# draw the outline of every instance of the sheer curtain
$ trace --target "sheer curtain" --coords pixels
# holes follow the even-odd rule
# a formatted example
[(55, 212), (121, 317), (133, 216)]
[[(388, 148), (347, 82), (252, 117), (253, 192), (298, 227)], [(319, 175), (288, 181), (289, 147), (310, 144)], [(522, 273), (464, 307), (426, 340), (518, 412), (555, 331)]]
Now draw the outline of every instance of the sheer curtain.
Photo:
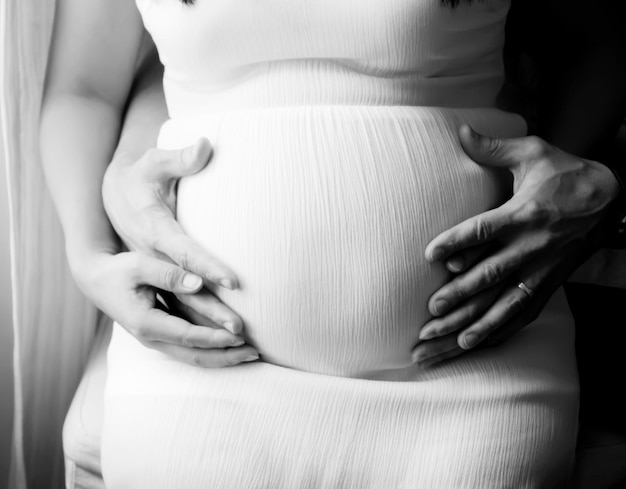
[(10, 206), (13, 299), (15, 414), (10, 489), (54, 489), (64, 487), (61, 429), (64, 417), (81, 375), (95, 329), (97, 314), (76, 288), (66, 268), (62, 235), (53, 206), (47, 192), (39, 162), (38, 135), (38, 116), (48, 47), (55, 4), (54, 0), (0, 0), (0, 125), (4, 146)]

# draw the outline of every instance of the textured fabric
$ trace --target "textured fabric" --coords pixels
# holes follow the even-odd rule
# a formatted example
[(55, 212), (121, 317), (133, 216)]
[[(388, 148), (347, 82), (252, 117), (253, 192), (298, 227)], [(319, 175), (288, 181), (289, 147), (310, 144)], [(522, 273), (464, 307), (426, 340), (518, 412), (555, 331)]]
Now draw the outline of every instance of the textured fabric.
[(369, 489), (390, 488), (550, 488), (563, 486), (570, 472), (575, 444), (578, 387), (574, 357), (573, 324), (561, 290), (557, 292), (539, 319), (501, 348), (474, 352), (424, 372), (411, 364), (410, 353), (427, 315), (426, 300), (448, 277), (440, 265), (429, 265), (422, 256), (426, 243), (446, 227), (500, 203), (505, 195), (498, 175), (470, 162), (457, 141), (458, 125), (467, 121), (479, 130), (497, 136), (523, 135), (526, 128), (519, 117), (493, 108), (502, 77), (501, 49), (508, 2), (488, 0), (452, 10), (433, 0), (197, 1), (190, 7), (174, 1), (138, 0), (138, 5), (166, 68), (164, 81), (170, 117), (158, 137), (161, 148), (178, 148), (206, 135), (215, 150), (207, 170), (179, 182), (178, 218), (187, 232), (233, 269), (241, 281), (241, 290), (215, 292), (244, 318), (247, 340), (259, 349), (262, 361), (224, 369), (195, 369), (142, 346), (120, 327), (115, 327), (109, 352), (102, 453), (103, 473), (107, 488)]
[(97, 333), (90, 356), (80, 383), (68, 411), (63, 427), (63, 450), (64, 454), (66, 489), (104, 489), (104, 485), (101, 472), (100, 451), (104, 404), (104, 388), (107, 374), (106, 353), (111, 335), (112, 323), (102, 324)]
[(427, 321), (426, 299), (447, 277), (442, 267), (428, 265), (423, 254), (429, 239), (449, 226), (494, 205), (502, 196), (495, 176), (471, 162), (456, 142), (456, 131), (461, 121), (468, 121), (485, 132), (511, 135), (524, 131), (521, 120), (492, 109), (438, 109), (422, 107), (366, 106), (312, 106), (225, 112), (201, 118), (170, 120), (161, 131), (160, 146), (170, 148), (189, 144), (202, 134), (214, 142), (214, 155), (207, 171), (179, 183), (177, 218), (191, 236), (234, 269), (242, 288), (234, 293), (219, 292), (219, 296), (243, 317), (248, 339), (259, 348), (265, 360), (283, 366), (332, 375), (372, 378), (410, 366), (412, 346), (418, 342), (419, 326)]
[[(61, 429), (64, 417), (82, 373), (96, 325), (96, 311), (77, 290), (65, 264), (64, 244), (60, 226), (47, 191), (39, 161), (38, 126), (42, 87), (55, 2), (51, 0), (24, 1), (20, 0), (1, 0), (0, 5), (0, 125), (4, 160), (8, 172), (7, 179), (11, 222), (12, 285), (14, 346), (14, 369), (15, 409), (10, 488), (57, 489), (64, 487)], [(6, 481), (0, 481), (0, 487), (6, 487)]]

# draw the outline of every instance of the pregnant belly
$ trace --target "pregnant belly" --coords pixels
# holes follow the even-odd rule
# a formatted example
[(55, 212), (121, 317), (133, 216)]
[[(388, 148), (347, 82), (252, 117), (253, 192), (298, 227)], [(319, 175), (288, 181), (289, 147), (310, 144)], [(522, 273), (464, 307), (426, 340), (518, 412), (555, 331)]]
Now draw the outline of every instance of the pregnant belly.
[(211, 139), (215, 154), (203, 172), (181, 180), (178, 191), (178, 219), (188, 233), (235, 272), (242, 286), (237, 291), (215, 290), (219, 298), (243, 318), (247, 341), (259, 350), (262, 360), (282, 366), (332, 375), (371, 378), (385, 371), (405, 368), (411, 364), (411, 352), (418, 341), (419, 328), (428, 320), (427, 298), (449, 278), (441, 265), (426, 263), (423, 250), (433, 237), (452, 225), (498, 204), (504, 197), (502, 177), (468, 160), (458, 142), (457, 129), (463, 121), (486, 133), (506, 137), (524, 134), (524, 124), (519, 117), (492, 109), (445, 109), (410, 107), (327, 106), (285, 108), (221, 113), (199, 118), (168, 121), (162, 128), (159, 143), (161, 148), (178, 148), (193, 143), (200, 135)]

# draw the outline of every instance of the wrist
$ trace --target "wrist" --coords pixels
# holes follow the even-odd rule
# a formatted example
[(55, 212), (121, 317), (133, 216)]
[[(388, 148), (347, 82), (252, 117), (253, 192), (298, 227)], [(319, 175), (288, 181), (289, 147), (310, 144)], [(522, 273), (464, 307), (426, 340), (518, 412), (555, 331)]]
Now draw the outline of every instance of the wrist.
[(109, 256), (117, 254), (121, 251), (121, 246), (119, 240), (115, 239), (85, 239), (81, 240), (68, 241), (66, 244), (66, 254), (68, 263), (73, 276), (77, 279), (90, 269), (95, 261), (104, 256)]

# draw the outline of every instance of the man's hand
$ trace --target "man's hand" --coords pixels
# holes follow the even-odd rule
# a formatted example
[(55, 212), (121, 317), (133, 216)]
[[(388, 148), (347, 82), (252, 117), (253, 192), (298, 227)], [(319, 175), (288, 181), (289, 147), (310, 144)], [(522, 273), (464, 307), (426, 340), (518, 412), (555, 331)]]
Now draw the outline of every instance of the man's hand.
[(442, 261), (455, 277), (429, 297), (429, 309), (434, 318), (422, 327), (419, 338), (423, 340), (414, 351), (414, 361), (426, 366), (458, 355), (476, 346), (488, 337), (493, 344), (501, 341), (535, 319), (554, 292), (585, 259), (598, 247), (601, 218), (620, 190), (611, 171), (602, 164), (566, 153), (536, 137), (496, 139), (479, 135), (466, 126), (460, 128), (461, 144), (468, 155), (479, 164), (508, 169), (513, 175), (513, 197), (501, 206), (469, 219), (442, 233), (429, 243), (425, 251), (428, 261)]

